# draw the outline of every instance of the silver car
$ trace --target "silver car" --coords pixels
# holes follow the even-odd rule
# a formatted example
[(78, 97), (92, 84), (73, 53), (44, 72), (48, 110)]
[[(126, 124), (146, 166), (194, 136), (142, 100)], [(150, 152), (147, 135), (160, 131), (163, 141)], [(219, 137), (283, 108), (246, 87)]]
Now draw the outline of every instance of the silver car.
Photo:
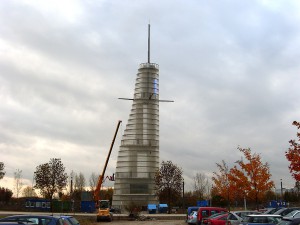
[(261, 214), (257, 211), (233, 211), (229, 213), (227, 218), (226, 225), (239, 225), (244, 218), (248, 215), (255, 214)]
[(299, 210), (300, 208), (282, 208), (272, 214), (276, 215), (280, 215), (284, 217), (291, 212), (295, 210)]
[(295, 210), (285, 215), (284, 218), (300, 218), (300, 210)]
[(242, 225), (259, 225), (257, 224), (266, 225), (276, 225), (281, 221), (282, 217), (283, 216), (271, 214), (261, 214), (259, 215), (249, 215), (245, 217), (241, 224)]
[(191, 215), (188, 215), (187, 223), (193, 225), (191, 224), (196, 224), (197, 222), (197, 211), (193, 211), (189, 214)]

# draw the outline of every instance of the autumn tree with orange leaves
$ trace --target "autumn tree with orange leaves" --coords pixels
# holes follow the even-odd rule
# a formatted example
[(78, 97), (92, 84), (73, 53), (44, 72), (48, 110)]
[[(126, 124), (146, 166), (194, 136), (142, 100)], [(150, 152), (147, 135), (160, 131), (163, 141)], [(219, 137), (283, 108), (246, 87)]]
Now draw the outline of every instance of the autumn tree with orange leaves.
[[(287, 159), (290, 163), (289, 168), (290, 172), (295, 180), (299, 182), (300, 180), (300, 143), (298, 143), (294, 140), (290, 140), (289, 142), (290, 144), (290, 148), (285, 153), (285, 155)], [(298, 130), (299, 128), (300, 130), (300, 123), (296, 121), (294, 121), (292, 125), (296, 126)], [(298, 141), (300, 141), (300, 134), (298, 131), (297, 133)]]
[(216, 164), (218, 168), (218, 172), (213, 172), (213, 175), (212, 180), (214, 183), (214, 191), (224, 198), (227, 202), (228, 203), (228, 207), (230, 210), (230, 203), (233, 199), (233, 196), (231, 191), (229, 190), (231, 189), (229, 177), (229, 168), (225, 161), (223, 159), (221, 163), (216, 163)]
[(212, 179), (214, 183), (214, 188), (217, 192), (221, 196), (228, 201), (228, 206), (230, 210), (230, 202), (241, 199), (245, 198), (255, 201), (257, 209), (259, 204), (264, 198), (266, 193), (271, 190), (274, 186), (274, 182), (271, 180), (271, 176), (268, 163), (263, 163), (260, 155), (256, 153), (252, 154), (250, 148), (245, 149), (238, 147), (238, 150), (243, 154), (245, 159), (239, 160), (235, 162), (238, 164), (231, 168), (228, 167), (224, 160), (223, 160), (221, 164), (216, 163), (219, 171), (218, 173), (214, 172), (214, 175)]
[(243, 171), (237, 168), (236, 164), (234, 167), (230, 169), (230, 172), (228, 177), (230, 182), (231, 190), (234, 194), (234, 200), (241, 200), (247, 197), (248, 180)]
[(259, 204), (264, 198), (266, 193), (274, 187), (274, 183), (271, 179), (271, 175), (268, 163), (263, 163), (259, 154), (255, 153), (252, 154), (250, 148), (245, 149), (238, 147), (238, 150), (244, 154), (245, 160), (243, 159), (236, 162), (240, 168), (236, 166), (231, 170), (233, 178), (237, 180), (238, 185), (242, 185), (246, 195), (247, 195), (248, 199), (254, 200), (256, 204), (257, 210)]

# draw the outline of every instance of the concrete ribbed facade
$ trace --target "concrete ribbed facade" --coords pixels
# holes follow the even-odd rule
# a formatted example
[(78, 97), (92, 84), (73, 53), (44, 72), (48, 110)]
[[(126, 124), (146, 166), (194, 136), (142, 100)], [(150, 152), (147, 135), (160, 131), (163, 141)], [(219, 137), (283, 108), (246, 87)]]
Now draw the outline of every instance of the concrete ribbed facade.
[(112, 206), (123, 208), (132, 202), (137, 205), (145, 206), (148, 204), (157, 204), (158, 202), (155, 193), (155, 188), (154, 179), (155, 173), (159, 167), (159, 66), (154, 63), (144, 63), (139, 65), (135, 86), (134, 97), (132, 101), (132, 107), (126, 127), (123, 134), (118, 154), (115, 177), (114, 192)]

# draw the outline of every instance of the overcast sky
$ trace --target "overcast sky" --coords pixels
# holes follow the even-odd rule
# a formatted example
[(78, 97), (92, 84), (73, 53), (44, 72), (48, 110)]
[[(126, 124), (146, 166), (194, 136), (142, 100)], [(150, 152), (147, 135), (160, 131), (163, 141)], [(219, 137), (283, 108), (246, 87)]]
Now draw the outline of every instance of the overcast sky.
[(108, 167), (107, 175), (114, 174), (121, 136), (127, 124), (132, 102), (119, 100), (119, 97), (132, 98), (137, 70), (140, 63), (147, 62), (147, 25), (151, 22), (151, 61), (160, 65), (160, 99), (174, 100), (174, 103), (160, 103), (160, 160), (170, 161), (182, 168), (187, 190), (192, 189), (195, 173), (203, 173), (210, 177), (217, 169), (215, 164), (225, 160), (230, 167), (242, 157), (237, 147), (248, 148), (261, 155), (263, 162), (268, 162), (277, 189), (282, 178), (283, 187), (291, 187), (295, 184), (289, 172), (285, 152), (289, 146), (288, 140), (296, 138), (297, 128), (291, 124), (295, 120), (300, 121), (300, 25), (300, 2), (289, 0), (222, 0), (162, 0), (100, 0), (96, 1), (58, 0), (1, 0), (0, 7), (0, 160), (4, 162), (6, 175), (0, 182), (0, 186), (13, 188), (14, 171), (21, 169), (25, 185), (31, 185), (34, 171), (38, 165), (49, 162), (50, 158), (61, 158), (68, 174), (73, 170), (77, 173), (82, 172), (88, 180), (92, 172), (101, 173), (119, 119), (123, 121)]

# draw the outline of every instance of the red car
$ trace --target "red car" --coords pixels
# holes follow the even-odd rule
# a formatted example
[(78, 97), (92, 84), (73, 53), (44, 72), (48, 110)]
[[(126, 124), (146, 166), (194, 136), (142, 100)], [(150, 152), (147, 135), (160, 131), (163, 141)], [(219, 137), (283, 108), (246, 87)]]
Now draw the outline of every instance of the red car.
[(207, 225), (225, 225), (226, 223), (227, 218), (228, 214), (229, 213), (224, 213), (226, 214), (222, 214), (216, 217), (210, 218), (208, 218), (207, 223)]
[(202, 219), (202, 221), (201, 225), (208, 225), (208, 219), (209, 219), (221, 216), (221, 215), (225, 214), (229, 215), (228, 214), (227, 212), (223, 212), (221, 213), (217, 213), (210, 216)]

